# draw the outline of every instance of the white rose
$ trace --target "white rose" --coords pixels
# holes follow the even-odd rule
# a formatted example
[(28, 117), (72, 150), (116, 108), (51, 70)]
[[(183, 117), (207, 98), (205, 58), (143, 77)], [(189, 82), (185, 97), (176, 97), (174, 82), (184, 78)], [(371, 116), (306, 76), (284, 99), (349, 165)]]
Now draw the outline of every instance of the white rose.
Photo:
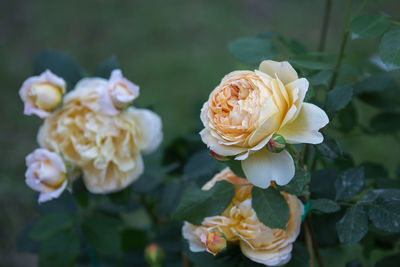
[(49, 116), (50, 112), (55, 108), (61, 103), (62, 96), (65, 92), (66, 82), (62, 79), (54, 74), (49, 70), (47, 70), (39, 76), (34, 76), (27, 79), (23, 84), (19, 92), (21, 98), (24, 103), (24, 114), (29, 115), (34, 114), (42, 118)]
[(205, 128), (200, 133), (203, 141), (212, 151), (222, 156), (236, 156), (235, 160), (241, 160), (243, 170), (248, 180), (255, 185), (262, 188), (267, 188), (273, 180), (279, 185), (285, 185), (293, 178), (295, 170), (293, 159), (287, 151), (276, 153), (271, 152), (266, 149), (266, 145), (275, 133), (284, 137), (287, 143), (292, 144), (304, 143), (317, 144), (323, 142), (323, 135), (317, 131), (329, 122), (327, 115), (322, 109), (313, 104), (303, 102), (305, 96), (308, 89), (308, 81), (304, 78), (299, 79), (297, 73), (288, 62), (277, 62), (268, 60), (262, 62), (258, 70), (252, 71), (235, 71), (225, 76), (217, 87), (211, 93), (209, 99), (204, 105), (201, 111), (201, 119)]
[(44, 202), (59, 197), (67, 186), (66, 173), (66, 168), (62, 159), (57, 153), (48, 151), (50, 150), (40, 148), (35, 150), (26, 157), (27, 170), (25, 174), (26, 178), (26, 184), (34, 190), (40, 192), (39, 199), (38, 198), (39, 203)]

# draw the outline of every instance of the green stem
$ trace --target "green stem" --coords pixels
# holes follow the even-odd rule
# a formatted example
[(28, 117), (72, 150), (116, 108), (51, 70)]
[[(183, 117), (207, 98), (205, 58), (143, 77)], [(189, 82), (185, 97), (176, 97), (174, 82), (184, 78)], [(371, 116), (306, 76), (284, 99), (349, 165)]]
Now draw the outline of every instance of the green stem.
[(333, 89), (334, 85), (335, 86), (338, 75), (338, 71), (341, 65), (348, 37), (349, 34), (348, 27), (350, 15), (350, 9), (352, 0), (347, 0), (346, 3), (345, 20), (343, 32), (341, 42), (340, 48), (336, 63), (334, 70), (328, 89), (328, 91)]
[(329, 24), (330, 17), (332, 4), (332, 0), (326, 0), (325, 5), (324, 13), (323, 22), (321, 30), (319, 45), (319, 51), (322, 52), (324, 51), (327, 37), (327, 32)]

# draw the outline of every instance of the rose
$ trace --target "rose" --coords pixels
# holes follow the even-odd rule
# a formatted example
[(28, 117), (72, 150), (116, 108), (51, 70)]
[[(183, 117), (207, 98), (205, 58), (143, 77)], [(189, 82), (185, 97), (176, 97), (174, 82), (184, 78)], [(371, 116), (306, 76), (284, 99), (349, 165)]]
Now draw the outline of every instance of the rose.
[(29, 115), (34, 114), (42, 118), (49, 116), (51, 110), (55, 108), (60, 104), (62, 96), (65, 92), (65, 81), (61, 78), (52, 73), (50, 70), (47, 70), (39, 76), (34, 76), (27, 79), (23, 84), (19, 92), (21, 98), (24, 103), (24, 114)]
[(120, 112), (119, 110), (126, 108), (134, 99), (138, 97), (139, 93), (139, 87), (127, 79), (123, 77), (121, 70), (117, 69), (112, 71), (110, 78), (107, 83), (103, 86), (99, 86), (97, 89), (99, 96), (100, 105), (102, 108), (103, 112), (109, 115), (114, 115)]
[(80, 81), (74, 90), (65, 95), (63, 108), (59, 109), (46, 119), (39, 132), (38, 137), (39, 144), (43, 147), (62, 153), (67, 162), (82, 170), (85, 184), (89, 191), (93, 193), (107, 193), (121, 190), (129, 185), (143, 173), (143, 167), (142, 153), (150, 153), (158, 147), (162, 140), (161, 121), (158, 115), (148, 110), (131, 107), (115, 115), (111, 116), (101, 112), (99, 101), (98, 88), (107, 84), (106, 80), (98, 78), (88, 78)]
[(26, 157), (27, 170), (25, 174), (26, 178), (26, 184), (34, 190), (40, 192), (38, 202), (40, 203), (59, 197), (66, 187), (67, 186), (66, 173), (66, 169), (63, 160), (57, 153), (48, 151), (50, 150), (40, 148), (35, 150)]
[(266, 226), (259, 221), (255, 212), (251, 205), (251, 195), (252, 185), (245, 185), (246, 180), (238, 177), (228, 168), (218, 174), (205, 185), (203, 186), (203, 190), (208, 190), (212, 188), (217, 181), (224, 180), (236, 185), (236, 191), (231, 203), (221, 215), (205, 218), (200, 226), (193, 225), (185, 221), (182, 231), (184, 238), (189, 241), (189, 247), (191, 251), (196, 252), (210, 250), (202, 240), (205, 234), (215, 230), (221, 232), (226, 238), (227, 242), (239, 242), (242, 253), (251, 260), (265, 265), (272, 266), (282, 265), (288, 262), (291, 257), (292, 245), (296, 239), (300, 231), (301, 219), (303, 212), (303, 205), (297, 197), (283, 192), (281, 193), (288, 203), (290, 212), (289, 220), (286, 226), (286, 230), (278, 229), (272, 229)]
[(303, 102), (308, 88), (308, 81), (304, 78), (299, 79), (296, 72), (288, 62), (276, 62), (268, 60), (262, 62), (259, 69), (254, 71), (235, 71), (225, 76), (217, 87), (211, 93), (208, 100), (204, 105), (201, 111), (201, 119), (205, 128), (200, 133), (202, 140), (212, 151), (222, 156), (236, 156), (235, 160), (242, 160), (241, 164), (244, 172), (249, 181), (255, 185), (264, 188), (268, 187), (273, 179), (279, 185), (286, 185), (294, 175), (294, 162), (289, 153), (285, 150), (279, 153), (274, 153), (267, 150), (266, 145), (274, 134), (280, 134), (289, 144), (306, 143), (317, 144), (323, 142), (323, 135), (317, 131), (326, 125), (329, 120), (325, 112), (315, 105)]

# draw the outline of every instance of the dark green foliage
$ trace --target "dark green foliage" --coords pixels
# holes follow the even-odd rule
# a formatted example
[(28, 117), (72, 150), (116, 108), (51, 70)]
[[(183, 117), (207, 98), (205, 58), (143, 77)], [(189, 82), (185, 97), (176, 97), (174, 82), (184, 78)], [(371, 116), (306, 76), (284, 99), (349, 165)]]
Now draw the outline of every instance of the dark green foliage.
[(119, 64), (116, 56), (111, 56), (100, 63), (100, 64), (96, 69), (93, 76), (100, 77), (107, 79), (110, 77), (111, 73), (114, 69), (119, 69)]
[(337, 229), (339, 237), (340, 242), (350, 245), (360, 241), (368, 231), (368, 218), (363, 206), (354, 206), (347, 209), (344, 216), (342, 218), (337, 224)]
[(254, 187), (252, 191), (252, 208), (256, 211), (258, 219), (267, 226), (271, 228), (275, 228), (286, 229), (286, 225), (288, 221), (289, 217), (289, 208), (287, 203), (283, 196), (279, 192), (279, 191), (271, 187), (264, 189)]
[(278, 55), (275, 47), (270, 40), (266, 39), (250, 37), (244, 37), (228, 42), (228, 49), (233, 56), (240, 61), (245, 63), (252, 64), (258, 64), (262, 61), (268, 59), (274, 59)]
[(218, 181), (210, 190), (204, 191), (192, 185), (185, 189), (181, 201), (174, 214), (174, 218), (191, 222), (191, 223), (199, 225), (205, 217), (219, 215), (227, 208), (231, 201), (234, 195), (235, 190), (235, 186), (228, 182), (224, 181)]

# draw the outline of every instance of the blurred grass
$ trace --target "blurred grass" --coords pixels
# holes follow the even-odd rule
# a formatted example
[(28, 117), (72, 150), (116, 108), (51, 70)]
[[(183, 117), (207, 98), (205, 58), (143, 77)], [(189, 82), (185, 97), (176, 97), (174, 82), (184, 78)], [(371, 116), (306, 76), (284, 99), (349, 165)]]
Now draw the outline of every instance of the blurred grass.
[[(141, 107), (152, 107), (163, 119), (166, 144), (172, 137), (200, 127), (199, 110), (211, 91), (225, 74), (242, 66), (229, 55), (226, 46), (226, 41), (242, 36), (252, 36), (262, 32), (275, 31), (290, 39), (298, 39), (311, 50), (317, 49), (324, 1), (318, 0), (297, 1), (259, 0), (209, 0), (205, 1), (187, 0), (86, 1), (18, 0), (13, 1), (1, 0), (0, 17), (0, 74), (1, 86), (0, 109), (0, 145), (1, 149), (0, 168), (0, 251), (14, 251), (16, 246), (15, 237), (22, 227), (36, 215), (33, 206), (36, 194), (24, 185), (24, 157), (36, 147), (36, 132), (42, 121), (34, 117), (23, 116), (23, 106), (18, 95), (18, 90), (24, 80), (32, 74), (33, 54), (44, 49), (58, 49), (74, 56), (89, 76), (100, 61), (115, 54), (125, 75), (141, 87), (141, 94), (136, 104)], [(336, 51), (343, 21), (343, 10), (344, 0), (334, 1), (327, 44), (330, 51)], [(352, 151), (358, 163), (365, 158), (377, 157), (364, 142), (354, 146), (358, 148)], [(399, 17), (398, 0), (382, 1), (382, 10), (395, 17)], [(376, 51), (377, 43), (365, 46), (356, 42), (349, 47), (361, 55)], [(394, 167), (395, 159), (390, 158), (388, 164)], [(375, 2), (371, 1), (373, 10), (377, 11)], [(351, 137), (339, 141), (347, 144)], [(356, 6), (362, 1), (354, 1)]]

